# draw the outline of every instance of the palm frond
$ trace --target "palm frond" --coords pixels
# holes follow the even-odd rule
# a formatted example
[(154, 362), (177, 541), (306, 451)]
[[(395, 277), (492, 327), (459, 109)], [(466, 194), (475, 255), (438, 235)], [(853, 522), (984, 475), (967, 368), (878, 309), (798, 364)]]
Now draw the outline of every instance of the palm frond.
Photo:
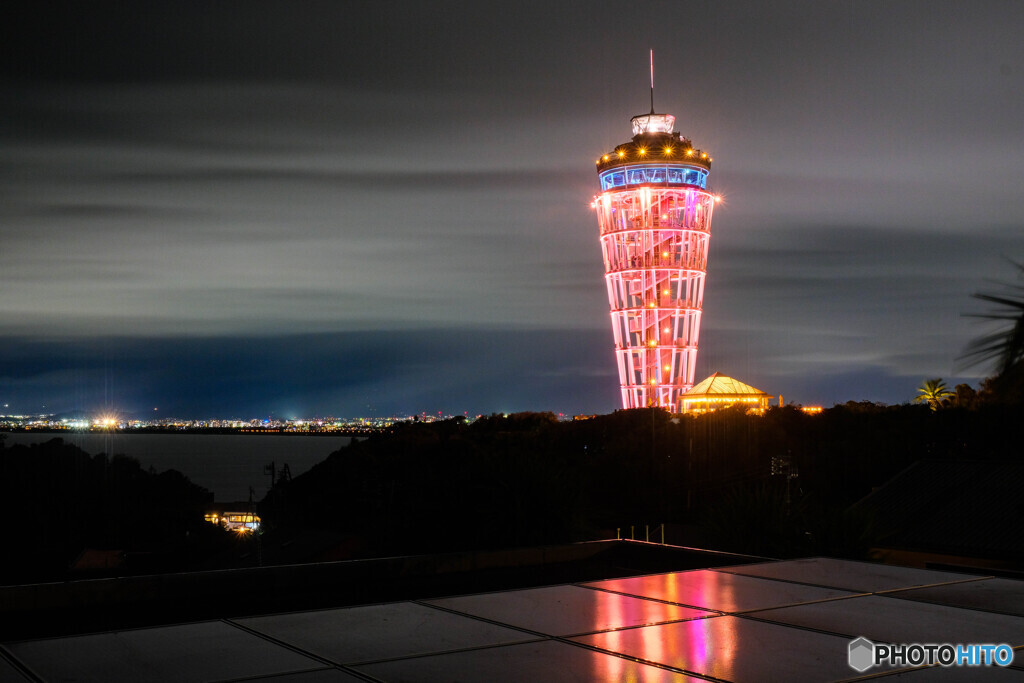
[[(1024, 285), (1004, 283), (1004, 288), (1010, 290), (1005, 293), (974, 293), (973, 298), (1002, 307), (989, 312), (969, 314), (966, 316), (993, 321), (1007, 322), (1011, 324), (995, 332), (983, 335), (972, 341), (958, 359), (965, 363), (964, 367), (971, 367), (984, 363), (994, 363), (997, 376), (1008, 373), (1014, 368), (1024, 362)], [(1024, 264), (1012, 262), (1020, 271), (1020, 276), (1024, 278)]]

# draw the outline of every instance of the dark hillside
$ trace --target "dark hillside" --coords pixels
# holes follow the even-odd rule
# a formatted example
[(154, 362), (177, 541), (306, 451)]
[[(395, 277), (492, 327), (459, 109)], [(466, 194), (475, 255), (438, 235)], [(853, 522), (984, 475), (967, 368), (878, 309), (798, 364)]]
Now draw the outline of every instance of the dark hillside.
[(183, 566), (185, 559), (220, 531), (203, 520), (203, 506), (213, 498), (208, 491), (191, 483), (184, 475), (172, 469), (161, 473), (142, 470), (137, 460), (122, 456), (90, 455), (58, 438), (39, 445), (0, 448), (0, 512), (5, 523), (4, 545), (6, 559), (0, 568), (0, 580), (4, 583), (66, 579), (68, 567), (85, 548), (119, 551), (113, 554), (124, 567), (171, 569)]
[(912, 463), (924, 459), (1018, 459), (1022, 426), (1010, 408), (928, 410), (928, 406), (884, 406), (853, 402), (812, 416), (790, 407), (771, 409), (763, 418), (729, 410), (696, 417), (673, 417), (659, 410), (622, 411), (577, 422), (558, 422), (549, 414), (528, 413), (483, 418), (468, 426), (461, 419), (429, 424), (405, 424), (342, 449), (301, 477), (277, 487), (262, 504), (263, 517), (273, 524), (330, 529), (358, 539), (366, 555), (505, 547), (606, 537), (617, 528), (665, 523), (690, 532), (674, 542), (701, 544), (711, 548), (776, 556), (816, 552), (860, 556), (870, 541), (874, 522), (847, 514), (848, 507)]

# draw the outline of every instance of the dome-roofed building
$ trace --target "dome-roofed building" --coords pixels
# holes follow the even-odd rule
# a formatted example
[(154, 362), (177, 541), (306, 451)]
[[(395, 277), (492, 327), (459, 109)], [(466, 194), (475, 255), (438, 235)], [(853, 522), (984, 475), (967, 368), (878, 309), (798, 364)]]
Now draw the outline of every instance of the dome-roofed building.
[(682, 413), (697, 413), (711, 411), (740, 404), (748, 406), (751, 411), (763, 412), (773, 397), (765, 392), (732, 378), (716, 372), (696, 385), (682, 395)]

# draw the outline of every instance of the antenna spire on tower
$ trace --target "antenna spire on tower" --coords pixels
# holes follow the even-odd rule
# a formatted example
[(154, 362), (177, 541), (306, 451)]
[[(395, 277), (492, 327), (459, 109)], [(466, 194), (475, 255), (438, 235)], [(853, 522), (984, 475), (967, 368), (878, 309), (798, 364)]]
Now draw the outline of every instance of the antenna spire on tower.
[(650, 51), (650, 70), (651, 92), (650, 99), (651, 97), (651, 108), (650, 113), (653, 114), (655, 113), (654, 104), (654, 75), (653, 52), (653, 48)]
[[(668, 113), (654, 113), (654, 50), (650, 50), (651, 111), (631, 117), (632, 137), (595, 161), (601, 192), (593, 204), (597, 214), (615, 343), (614, 348), (623, 408), (661, 407), (673, 412), (684, 412), (690, 405), (686, 392), (694, 387), (712, 211), (716, 197), (706, 188), (712, 159), (674, 129), (675, 117)], [(647, 219), (632, 221), (622, 217), (635, 215), (641, 206)]]

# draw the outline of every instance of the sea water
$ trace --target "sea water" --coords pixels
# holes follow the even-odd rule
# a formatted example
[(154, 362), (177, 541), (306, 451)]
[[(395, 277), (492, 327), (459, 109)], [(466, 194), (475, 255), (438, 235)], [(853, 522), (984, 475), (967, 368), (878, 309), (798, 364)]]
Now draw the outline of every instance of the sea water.
[(264, 469), (272, 462), (278, 472), (286, 463), (293, 477), (305, 472), (351, 441), (351, 437), (338, 436), (296, 435), (151, 434), (83, 433), (6, 433), (5, 446), (41, 443), (58, 437), (92, 455), (102, 453), (127, 455), (136, 458), (144, 469), (154, 468), (157, 472), (171, 469), (178, 470), (193, 482), (212, 491), (217, 502), (247, 501), (252, 487), (257, 501), (269, 490), (271, 479)]

